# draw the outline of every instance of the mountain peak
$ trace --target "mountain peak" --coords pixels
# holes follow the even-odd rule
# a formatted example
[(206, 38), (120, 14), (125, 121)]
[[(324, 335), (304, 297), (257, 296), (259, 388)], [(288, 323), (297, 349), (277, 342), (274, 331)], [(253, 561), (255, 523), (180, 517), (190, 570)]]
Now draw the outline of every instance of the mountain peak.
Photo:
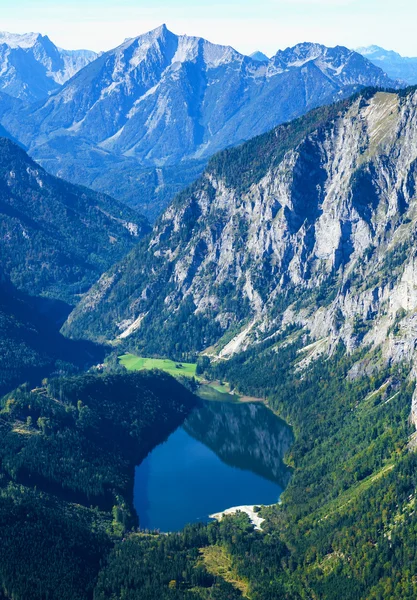
[[(169, 185), (161, 169), (172, 177), (169, 167), (190, 160), (203, 161), (217, 151), (265, 132), (278, 124), (299, 116), (318, 104), (330, 103), (333, 99), (349, 95), (360, 87), (394, 87), (395, 83), (365, 58), (344, 47), (328, 48), (319, 44), (304, 43), (280, 52), (268, 62), (257, 62), (228, 46), (217, 45), (202, 38), (174, 34), (163, 25), (109, 51), (70, 80), (62, 89), (45, 100), (44, 104), (26, 112), (27, 126), (17, 121), (11, 125), (5, 120), (6, 129), (28, 147), (35, 158), (48, 161), (48, 168), (79, 183), (90, 185), (101, 180), (100, 189), (110, 192), (119, 188), (120, 168), (137, 173), (141, 169), (158, 167), (158, 193), (164, 194)], [(138, 193), (129, 191), (127, 184), (120, 196), (136, 204)], [(81, 160), (86, 160), (92, 170), (73, 168)], [(184, 170), (177, 178), (184, 184)]]
[(125, 41), (130, 43), (145, 40), (158, 40), (164, 38), (168, 34), (175, 35), (170, 32), (165, 24), (161, 24), (160, 26), (151, 30), (134, 37), (125, 39)]
[(6, 44), (12, 48), (32, 48), (43, 36), (39, 33), (32, 32), (23, 34), (19, 34), (7, 32), (3, 31), (4, 32), (0, 32), (0, 43)]
[(212, 43), (204, 38), (185, 35), (178, 35), (170, 31), (164, 23), (157, 28), (133, 38), (129, 38), (115, 50), (108, 51), (112, 54), (124, 53), (129, 48), (134, 48), (133, 54), (129, 60), (130, 68), (136, 68), (140, 63), (148, 58), (155, 50), (163, 60), (166, 69), (177, 63), (194, 62), (200, 57), (207, 67), (212, 68), (236, 60), (241, 60), (243, 56), (230, 46), (225, 46)]
[(269, 62), (269, 58), (262, 52), (260, 51), (256, 51), (251, 54), (250, 53), (250, 58), (259, 62)]
[(308, 42), (297, 43), (294, 47), (289, 47), (284, 50), (279, 50), (274, 58), (284, 62), (289, 67), (301, 67), (306, 63), (312, 61), (329, 54), (340, 54), (347, 55), (352, 54), (352, 51), (342, 46), (338, 46), (331, 48), (318, 43)]
[(392, 50), (388, 50), (376, 45), (372, 45), (367, 47), (360, 47), (355, 51), (371, 60), (374, 58), (386, 59), (387, 58), (396, 59), (400, 60), (404, 58), (398, 53)]
[(361, 53), (359, 54), (365, 55), (377, 53), (385, 53), (386, 51), (385, 49), (377, 45), (372, 45), (368, 46), (364, 46), (356, 48), (356, 52)]
[(169, 31), (166, 24), (164, 23), (162, 24), (153, 30), (156, 35), (162, 35)]
[(54, 92), (77, 72), (98, 56), (95, 52), (84, 50), (77, 50), (69, 51), (58, 48), (48, 36), (33, 32), (23, 34), (13, 33), (2, 31), (0, 35), (1, 54), (0, 59), (0, 70), (2, 74), (0, 85), (0, 90), (15, 98), (30, 102), (46, 99), (50, 94)]

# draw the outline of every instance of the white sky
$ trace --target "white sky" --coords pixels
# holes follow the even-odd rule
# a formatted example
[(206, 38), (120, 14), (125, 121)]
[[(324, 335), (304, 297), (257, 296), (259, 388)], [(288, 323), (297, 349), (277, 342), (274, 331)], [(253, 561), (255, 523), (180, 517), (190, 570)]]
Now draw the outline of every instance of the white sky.
[(417, 36), (415, 32), (417, 20), (417, 0), (282, 0), (158, 0), (39, 0), (0, 0), (0, 29), (19, 33), (37, 31), (46, 34), (59, 46), (70, 49), (83, 47), (95, 50), (105, 50), (116, 46), (127, 37), (134, 37), (165, 22), (171, 31), (204, 37), (214, 42), (231, 45), (241, 52), (248, 53), (258, 49), (271, 56), (278, 50), (302, 41), (316, 41), (331, 46), (339, 44), (353, 48), (358, 46), (374, 44), (399, 51), (402, 55), (417, 56)]

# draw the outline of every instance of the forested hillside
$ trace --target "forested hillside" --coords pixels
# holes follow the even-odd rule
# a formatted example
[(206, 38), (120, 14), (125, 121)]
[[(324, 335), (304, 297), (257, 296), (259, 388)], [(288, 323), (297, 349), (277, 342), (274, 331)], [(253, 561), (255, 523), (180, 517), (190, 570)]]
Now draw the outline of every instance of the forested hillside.
[(33, 390), (24, 386), (5, 397), (0, 406), (0, 553), (0, 587), (8, 598), (27, 600), (32, 598), (81, 599), (91, 598), (99, 567), (116, 539), (121, 539), (125, 532), (138, 523), (132, 508), (133, 471), (148, 452), (180, 424), (195, 405), (196, 398), (171, 377), (162, 373), (142, 373), (99, 376), (89, 375), (74, 378), (54, 379)]
[(18, 146), (8, 139), (0, 138), (0, 259), (3, 270), (9, 276), (16, 287), (32, 295), (40, 295), (62, 300), (73, 306), (78, 299), (105, 270), (127, 253), (148, 230), (147, 219), (109, 197), (78, 186), (72, 185), (47, 173)]
[(0, 394), (4, 394), (15, 386), (24, 382), (36, 383), (46, 376), (52, 374), (73, 373), (102, 361), (104, 357), (104, 350), (96, 345), (86, 341), (74, 342), (65, 338), (59, 333), (55, 320), (66, 314), (66, 306), (63, 302), (48, 301), (30, 296), (16, 290), (0, 268)]
[[(264, 533), (254, 532), (244, 515), (206, 526), (197, 525), (185, 529), (182, 534), (156, 538), (132, 537), (109, 555), (108, 564), (100, 574), (96, 593), (99, 598), (135, 599), (139, 591), (148, 600), (159, 598), (208, 598), (207, 587), (216, 584), (214, 599), (245, 597), (254, 600), (307, 600), (313, 598), (329, 600), (414, 599), (417, 592), (415, 579), (417, 520), (415, 513), (416, 455), (410, 449), (409, 413), (414, 384), (408, 380), (409, 364), (375, 370), (375, 374), (353, 378), (352, 367), (364, 354), (347, 357), (342, 346), (331, 360), (320, 360), (304, 370), (302, 378), (297, 371), (302, 343), (301, 339), (289, 345), (269, 344), (260, 351), (249, 351), (228, 362), (220, 362), (211, 372), (211, 376), (227, 378), (247, 393), (265, 395), (269, 403), (294, 425), (297, 438), (287, 458), (294, 468), (293, 476), (280, 505), (261, 509)], [(377, 364), (379, 356), (367, 355), (367, 361)]]

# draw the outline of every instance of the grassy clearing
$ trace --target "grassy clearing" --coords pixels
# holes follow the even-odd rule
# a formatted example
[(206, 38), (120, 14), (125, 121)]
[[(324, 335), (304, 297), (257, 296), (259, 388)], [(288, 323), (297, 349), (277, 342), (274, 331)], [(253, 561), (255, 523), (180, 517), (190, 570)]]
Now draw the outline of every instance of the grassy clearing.
[(228, 393), (227, 391), (220, 391), (216, 386), (209, 383), (205, 383), (200, 385), (198, 390), (197, 395), (204, 400), (214, 401), (229, 402), (235, 403), (240, 401), (240, 397), (237, 395)]
[(196, 363), (184, 363), (177, 362), (167, 359), (159, 359), (139, 357), (130, 353), (119, 356), (120, 363), (125, 366), (128, 371), (133, 371), (155, 369), (159, 369), (166, 372), (175, 377), (181, 376), (194, 377), (200, 384), (199, 388), (196, 394), (204, 400), (228, 402), (257, 402), (262, 400), (257, 398), (247, 397), (242, 397), (237, 394), (231, 392), (230, 386), (227, 382), (217, 381), (207, 381), (196, 374)]
[(208, 572), (217, 577), (220, 577), (240, 591), (245, 598), (249, 598), (249, 585), (246, 580), (238, 576), (233, 566), (231, 557), (222, 546), (209, 546), (200, 550), (203, 562)]
[(139, 357), (132, 354), (128, 353), (119, 357), (120, 363), (125, 366), (128, 371), (159, 369), (166, 372), (175, 377), (181, 376), (194, 377), (201, 384), (197, 393), (203, 400), (233, 402), (239, 402), (240, 396), (230, 393), (230, 387), (228, 383), (217, 381), (210, 382), (203, 380), (200, 376), (196, 375), (196, 363), (183, 363), (177, 362), (167, 359), (159, 359)]
[(128, 371), (133, 371), (155, 369), (159, 369), (168, 373), (174, 376), (180, 376), (194, 377), (198, 378), (196, 375), (196, 363), (183, 363), (177, 362), (167, 359), (156, 359), (139, 357), (129, 353), (119, 357), (120, 363), (125, 366)]

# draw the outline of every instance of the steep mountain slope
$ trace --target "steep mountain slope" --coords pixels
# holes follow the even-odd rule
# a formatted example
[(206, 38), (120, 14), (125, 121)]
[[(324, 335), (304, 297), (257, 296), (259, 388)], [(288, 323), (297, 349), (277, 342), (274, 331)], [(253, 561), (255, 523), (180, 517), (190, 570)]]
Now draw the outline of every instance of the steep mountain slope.
[[(162, 26), (146, 34), (126, 41), (121, 46), (102, 55), (81, 71), (41, 105), (8, 113), (2, 120), (3, 125), (27, 147), (30, 154), (50, 171), (72, 181), (85, 184), (112, 194), (119, 189), (118, 198), (131, 200), (117, 184), (122, 172), (136, 180), (145, 169), (159, 169), (154, 195), (158, 198), (172, 179), (178, 178), (178, 169), (171, 175), (163, 168), (188, 161), (205, 160), (215, 152), (267, 131), (278, 124), (302, 115), (310, 109), (348, 95), (357, 87), (369, 85), (391, 87), (397, 85), (379, 69), (360, 55), (343, 47), (329, 48), (316, 44), (302, 44), (280, 52), (266, 63), (241, 55), (231, 47), (215, 45), (201, 38), (175, 35)], [(108, 174), (104, 180), (101, 174), (104, 170)], [(183, 184), (191, 180), (184, 175)]]
[(369, 90), (353, 99), (313, 111), (302, 118), (213, 158), (203, 177), (177, 198), (156, 224), (151, 237), (102, 278), (71, 315), (64, 330), (77, 338), (87, 332), (92, 339), (114, 339), (121, 336), (130, 347), (150, 352), (179, 356), (189, 351), (201, 351), (218, 342), (216, 350), (222, 357), (292, 326), (305, 328), (313, 339), (322, 341), (311, 348), (316, 354), (344, 342), (349, 352), (361, 345), (381, 345), (384, 356), (392, 360), (411, 359), (417, 339), (414, 311), (417, 305), (415, 243), (416, 234), (417, 92), (413, 88), (399, 94)]
[(60, 335), (53, 320), (53, 306), (48, 307), (49, 316), (42, 314), (38, 300), (16, 291), (0, 267), (0, 394), (4, 393), (14, 386), (27, 381), (33, 382), (53, 372), (65, 371), (87, 366), (102, 359), (104, 353), (100, 348), (88, 343), (74, 343)]
[(407, 82), (409, 85), (413, 85), (417, 83), (417, 57), (403, 57), (397, 52), (386, 50), (378, 46), (373, 45), (373, 46), (358, 48), (356, 51), (362, 55), (378, 67), (382, 69), (389, 77)]
[(37, 33), (19, 34), (0, 32), (0, 89), (10, 95), (28, 102), (32, 102), (46, 98), (50, 93), (57, 90), (78, 71), (97, 57), (96, 53), (87, 50), (71, 51), (64, 50), (55, 46), (48, 37)]
[(18, 288), (32, 295), (44, 295), (74, 304), (77, 296), (88, 288), (115, 260), (119, 260), (140, 238), (149, 229), (146, 220), (131, 209), (104, 195), (73, 185), (49, 175), (18, 146), (8, 139), (0, 138), (0, 262), (4, 271)]

